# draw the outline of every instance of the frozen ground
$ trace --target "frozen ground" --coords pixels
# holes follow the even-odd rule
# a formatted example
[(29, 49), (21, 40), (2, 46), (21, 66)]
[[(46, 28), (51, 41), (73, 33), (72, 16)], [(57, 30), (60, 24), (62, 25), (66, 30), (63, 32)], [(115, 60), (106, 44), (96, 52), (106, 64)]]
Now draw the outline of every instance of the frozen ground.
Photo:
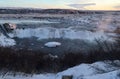
[(66, 70), (55, 74), (51, 73), (41, 74), (32, 74), (32, 75), (20, 73), (16, 73), (16, 75), (12, 74), (14, 73), (9, 72), (4, 75), (5, 76), (1, 75), (0, 78), (3, 79), (62, 79), (62, 76), (65, 75), (73, 75), (73, 79), (120, 79), (120, 61), (118, 60), (114, 60), (116, 61), (102, 61), (91, 64), (83, 64), (76, 66), (72, 68), (70, 68)]

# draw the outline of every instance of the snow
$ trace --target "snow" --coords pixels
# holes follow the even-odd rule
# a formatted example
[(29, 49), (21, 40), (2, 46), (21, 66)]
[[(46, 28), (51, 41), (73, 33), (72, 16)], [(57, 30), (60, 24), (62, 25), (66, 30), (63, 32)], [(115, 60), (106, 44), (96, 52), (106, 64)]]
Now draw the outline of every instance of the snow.
[(0, 76), (0, 79), (55, 79), (55, 75), (53, 74), (42, 74), (38, 75), (33, 75), (32, 77), (28, 76), (23, 76), (19, 75), (15, 76), (8, 75), (4, 77)]
[[(94, 75), (92, 76), (87, 76), (82, 78), (83, 79), (120, 79), (120, 75), (118, 78), (118, 73), (120, 73), (120, 69), (118, 70), (117, 70), (107, 73)], [(81, 79), (81, 78), (77, 78), (80, 79)]]
[(48, 42), (44, 44), (46, 45), (44, 46), (51, 48), (60, 46), (62, 44), (59, 42)]
[(96, 73), (94, 69), (94, 68), (91, 67), (87, 64), (81, 64), (81, 65), (71, 68), (68, 69), (68, 70), (61, 72), (57, 74), (59, 77), (58, 79), (61, 79), (62, 75), (73, 75), (74, 79), (75, 79), (80, 76), (93, 75)]
[(12, 46), (16, 44), (15, 40), (10, 38), (8, 38), (1, 34), (0, 37), (0, 46), (6, 47), (6, 46), (10, 47), (8, 46)]
[(16, 19), (18, 20), (12, 19), (8, 20), (10, 19), (7, 19), (3, 20), (5, 19), (0, 19), (0, 24), (5, 23), (16, 23), (14, 24), (23, 23), (48, 23), (46, 24), (55, 23), (60, 23), (58, 22), (51, 22), (47, 20), (26, 20), (28, 19), (24, 20), (22, 20)]
[(76, 66), (72, 68), (68, 68), (70, 69), (64, 71), (57, 74), (58, 75), (58, 79), (61, 79), (62, 75), (73, 75), (73, 79), (115, 79), (116, 76), (116, 79), (120, 79), (118, 78), (117, 77), (118, 71), (120, 73), (119, 67), (120, 69), (119, 65), (118, 67), (113, 65), (113, 64), (117, 64), (120, 63), (120, 61), (117, 61), (117, 60), (113, 62), (111, 61), (106, 61), (96, 62), (92, 64), (83, 64)]
[(120, 67), (119, 66), (115, 66), (112, 64), (119, 64), (120, 62), (119, 60), (115, 60), (117, 61), (104, 61), (96, 62), (92, 64), (83, 64), (76, 66), (72, 68), (70, 68), (62, 72), (60, 72), (56, 74), (52, 73), (40, 74), (27, 75), (27, 76), (22, 75), (19, 73), (15, 76), (11, 75), (8, 73), (3, 77), (1, 74), (0, 77), (2, 79), (62, 79), (62, 76), (65, 75), (73, 75), (73, 79), (120, 79), (120, 69), (119, 69)]

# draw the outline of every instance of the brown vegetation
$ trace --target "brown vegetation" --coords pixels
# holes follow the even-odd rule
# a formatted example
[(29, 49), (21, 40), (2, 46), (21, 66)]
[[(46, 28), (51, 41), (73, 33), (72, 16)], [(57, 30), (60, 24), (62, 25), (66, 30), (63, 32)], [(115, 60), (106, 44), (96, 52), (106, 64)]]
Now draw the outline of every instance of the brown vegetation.
[(68, 52), (63, 55), (64, 56), (58, 57), (59, 58), (49, 55), (51, 54), (46, 54), (39, 51), (23, 50), (17, 50), (17, 51), (10, 48), (6, 48), (0, 47), (0, 69), (7, 69), (9, 71), (13, 71), (29, 73), (33, 73), (48, 72), (57, 72), (76, 65), (83, 63), (92, 63), (97, 61), (108, 60), (119, 60), (120, 58), (120, 45), (119, 47), (120, 42), (119, 42), (115, 44), (110, 44), (104, 41), (105, 42), (103, 42), (99, 40), (95, 40), (97, 41), (97, 45), (95, 46), (98, 48), (90, 49), (92, 50), (88, 52), (90, 53), (84, 54), (80, 52), (78, 53), (72, 52)]

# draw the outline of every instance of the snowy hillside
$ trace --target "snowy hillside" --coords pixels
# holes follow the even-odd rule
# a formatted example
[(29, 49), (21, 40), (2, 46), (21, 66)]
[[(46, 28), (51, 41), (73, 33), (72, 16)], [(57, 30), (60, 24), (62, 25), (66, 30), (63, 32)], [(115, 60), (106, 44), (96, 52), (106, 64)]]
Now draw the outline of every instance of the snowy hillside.
[(70, 68), (62, 72), (60, 72), (56, 74), (49, 73), (45, 74), (39, 74), (27, 75), (27, 73), (25, 77), (25, 75), (22, 75), (22, 73), (16, 73), (16, 76), (13, 76), (12, 73), (8, 72), (10, 73), (8, 73), (4, 76), (1, 75), (0, 78), (5, 79), (62, 79), (62, 76), (65, 75), (73, 75), (73, 79), (120, 79), (120, 68), (119, 70), (120, 66), (120, 61), (116, 60), (117, 61), (104, 61), (98, 62), (91, 64), (83, 64), (76, 66), (72, 68)]

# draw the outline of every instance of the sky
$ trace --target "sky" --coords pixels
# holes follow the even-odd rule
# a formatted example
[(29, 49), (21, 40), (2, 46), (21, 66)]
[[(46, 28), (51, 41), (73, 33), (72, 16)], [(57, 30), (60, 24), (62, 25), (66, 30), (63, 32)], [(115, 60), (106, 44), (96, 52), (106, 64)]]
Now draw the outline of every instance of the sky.
[(46, 9), (50, 8), (54, 9), (52, 8), (63, 9), (71, 9), (86, 10), (120, 10), (120, 0), (0, 0), (0, 7), (18, 7), (33, 8), (37, 8)]

